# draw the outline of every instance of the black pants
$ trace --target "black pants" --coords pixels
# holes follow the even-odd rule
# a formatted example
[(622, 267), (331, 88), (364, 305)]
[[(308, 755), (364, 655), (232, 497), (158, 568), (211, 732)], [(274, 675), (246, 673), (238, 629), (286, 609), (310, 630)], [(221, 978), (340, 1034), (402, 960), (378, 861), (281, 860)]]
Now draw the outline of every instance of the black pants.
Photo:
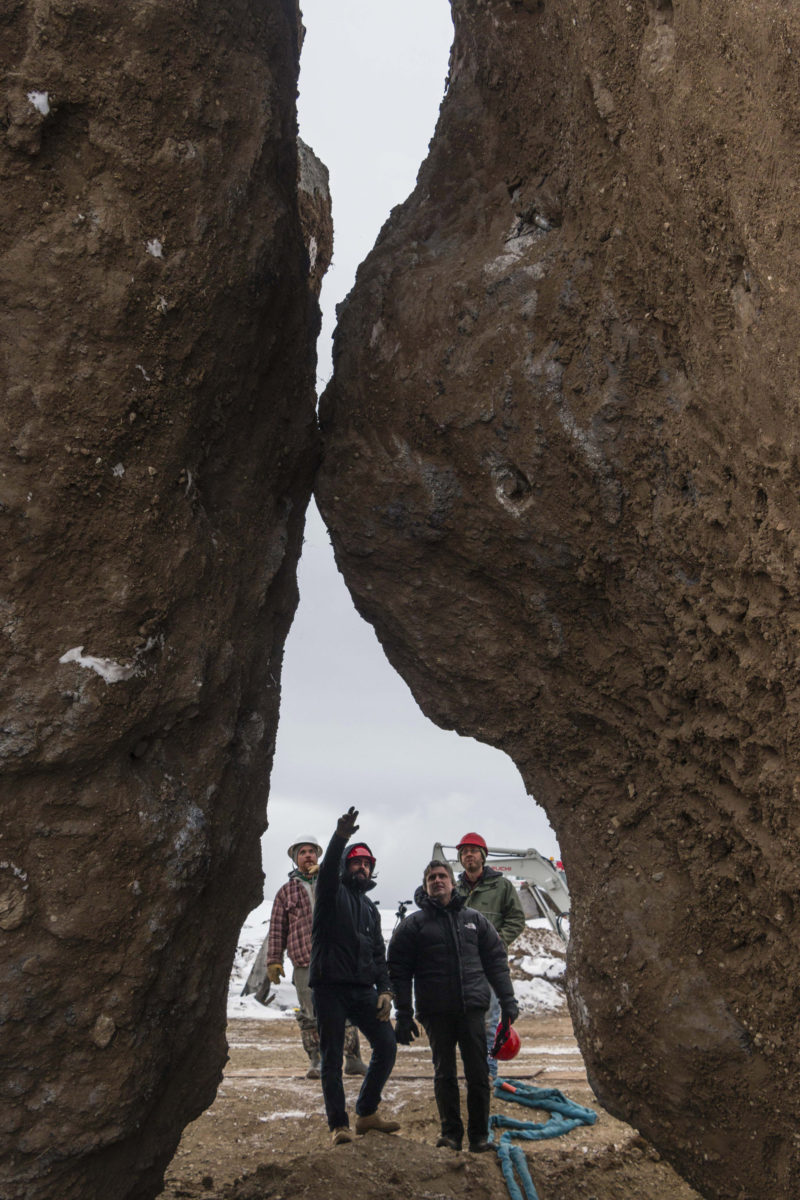
[(434, 1069), (434, 1090), (443, 1135), (461, 1144), (464, 1131), (461, 1115), (455, 1050), (458, 1045), (463, 1064), (467, 1088), (468, 1141), (472, 1143), (484, 1141), (487, 1137), (491, 1094), (486, 1053), (485, 1010), (472, 1007), (465, 1012), (427, 1015), (421, 1018), (431, 1046)]
[(377, 1020), (377, 991), (375, 987), (332, 984), (312, 988), (313, 1003), (319, 1031), (321, 1066), (321, 1083), (329, 1128), (334, 1129), (349, 1125), (342, 1078), (342, 1064), (346, 1020), (356, 1027), (367, 1037), (373, 1052), (356, 1103), (356, 1115), (367, 1116), (376, 1111), (380, 1102), (382, 1089), (392, 1070), (396, 1056), (396, 1040), (391, 1022)]

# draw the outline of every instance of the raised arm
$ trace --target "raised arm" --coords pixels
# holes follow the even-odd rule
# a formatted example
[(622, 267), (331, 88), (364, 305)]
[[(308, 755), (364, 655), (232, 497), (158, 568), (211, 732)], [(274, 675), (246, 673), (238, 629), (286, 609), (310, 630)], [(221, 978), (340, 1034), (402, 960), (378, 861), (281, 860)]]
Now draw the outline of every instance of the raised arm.
[(327, 846), (318, 874), (316, 888), (315, 908), (322, 903), (323, 905), (334, 896), (340, 884), (342, 855), (348, 840), (358, 828), (357, 824), (358, 812), (352, 807), (339, 819), (336, 829)]

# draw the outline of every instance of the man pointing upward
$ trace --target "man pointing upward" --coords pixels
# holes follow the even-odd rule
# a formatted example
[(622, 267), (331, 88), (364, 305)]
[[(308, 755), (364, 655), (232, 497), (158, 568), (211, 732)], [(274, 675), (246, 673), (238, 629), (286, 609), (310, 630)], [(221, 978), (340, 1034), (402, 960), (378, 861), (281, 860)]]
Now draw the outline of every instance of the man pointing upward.
[(366, 842), (347, 843), (357, 830), (358, 812), (352, 807), (339, 820), (319, 870), (313, 919), (310, 979), (320, 1041), (322, 1089), (333, 1146), (352, 1140), (342, 1081), (342, 1061), (345, 1023), (349, 1019), (367, 1038), (373, 1051), (357, 1101), (355, 1131), (360, 1134), (373, 1130), (390, 1133), (400, 1128), (396, 1122), (384, 1120), (377, 1112), (383, 1088), (396, 1060), (396, 1041), (390, 1021), (391, 993), (378, 908), (365, 894), (374, 887), (375, 859)]

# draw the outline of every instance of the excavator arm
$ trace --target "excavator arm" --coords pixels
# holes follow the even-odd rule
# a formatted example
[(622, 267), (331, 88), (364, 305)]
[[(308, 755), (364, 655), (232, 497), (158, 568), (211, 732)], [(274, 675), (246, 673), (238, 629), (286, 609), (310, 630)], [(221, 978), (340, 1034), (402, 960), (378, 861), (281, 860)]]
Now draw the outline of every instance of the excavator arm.
[[(564, 920), (569, 917), (570, 899), (565, 874), (550, 861), (533, 848), (523, 849), (512, 849), (489, 847), (487, 853), (487, 864), (493, 868), (520, 879), (520, 899), (527, 918), (545, 918), (554, 931), (566, 942), (568, 937), (564, 927)], [(460, 870), (456, 848), (437, 842), (434, 846), (432, 856), (448, 862), (456, 873)]]

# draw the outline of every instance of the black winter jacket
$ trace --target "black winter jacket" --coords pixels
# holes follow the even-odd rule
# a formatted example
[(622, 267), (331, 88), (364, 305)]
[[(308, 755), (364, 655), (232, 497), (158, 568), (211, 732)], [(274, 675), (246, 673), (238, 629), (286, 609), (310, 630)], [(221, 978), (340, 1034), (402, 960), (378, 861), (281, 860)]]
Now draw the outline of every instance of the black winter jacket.
[(420, 910), (405, 919), (396, 930), (389, 944), (388, 963), (398, 1015), (412, 1012), (411, 989), (413, 980), (417, 1013), (422, 1017), (431, 1014), (464, 1011), (468, 1008), (488, 1009), (490, 999), (489, 983), (499, 997), (503, 1013), (515, 1020), (518, 1010), (510, 977), (505, 948), (491, 922), (482, 914), (465, 906), (463, 899), (455, 892), (446, 908), (435, 901), (420, 886), (413, 897)]
[(309, 980), (311, 987), (328, 984), (344, 984), (352, 986), (376, 986), (379, 992), (390, 992), (390, 987), (379, 910), (364, 893), (376, 885), (371, 879), (365, 890), (362, 886), (354, 886), (351, 878), (344, 870), (345, 839), (334, 833), (325, 852), (317, 878), (312, 925), (312, 945)]

